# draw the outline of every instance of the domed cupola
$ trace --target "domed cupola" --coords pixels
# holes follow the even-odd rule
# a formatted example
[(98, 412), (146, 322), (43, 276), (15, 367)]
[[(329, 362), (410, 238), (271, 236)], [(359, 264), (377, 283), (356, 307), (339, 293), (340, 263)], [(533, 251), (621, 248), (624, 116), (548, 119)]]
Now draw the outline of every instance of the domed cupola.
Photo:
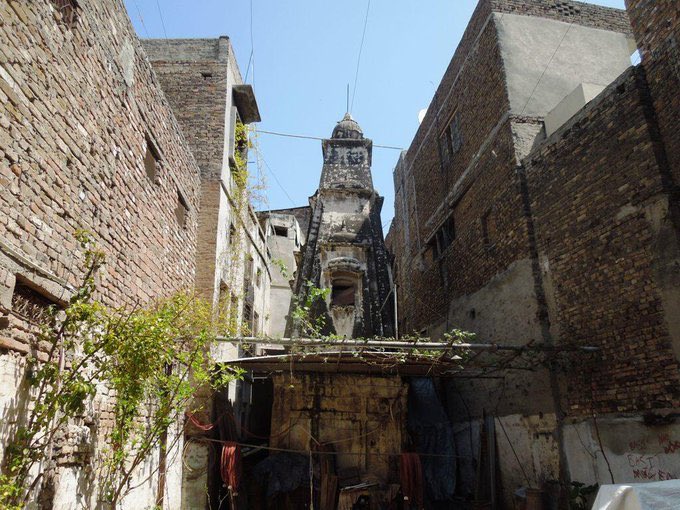
[(337, 123), (332, 133), (332, 139), (363, 139), (363, 131), (357, 122), (353, 119), (349, 113), (346, 113), (342, 120)]

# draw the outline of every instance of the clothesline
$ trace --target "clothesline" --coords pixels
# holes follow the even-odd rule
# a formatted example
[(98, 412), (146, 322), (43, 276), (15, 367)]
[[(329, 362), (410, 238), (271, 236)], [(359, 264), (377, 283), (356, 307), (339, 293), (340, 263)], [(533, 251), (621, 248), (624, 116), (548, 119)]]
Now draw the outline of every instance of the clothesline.
[[(254, 448), (281, 452), (296, 453), (304, 455), (338, 455), (374, 456), (389, 457), (400, 457), (404, 452), (393, 453), (371, 452), (334, 452), (307, 450), (303, 450), (284, 448), (238, 442), (234, 441), (228, 441), (203, 437), (199, 438), (195, 437), (188, 440), (195, 442), (209, 442), (221, 444), (238, 445), (242, 447)], [(476, 457), (450, 454), (433, 454), (417, 453), (421, 457), (446, 458), (473, 459)]]

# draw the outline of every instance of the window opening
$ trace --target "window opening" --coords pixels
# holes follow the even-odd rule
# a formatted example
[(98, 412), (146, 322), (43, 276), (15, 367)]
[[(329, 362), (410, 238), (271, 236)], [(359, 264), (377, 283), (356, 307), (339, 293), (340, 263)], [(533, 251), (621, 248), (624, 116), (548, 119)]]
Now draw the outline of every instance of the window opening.
[(252, 335), (256, 337), (258, 336), (260, 331), (259, 324), (259, 315), (257, 312), (253, 312), (253, 318)]
[(497, 231), (496, 218), (491, 209), (490, 209), (482, 216), (482, 230), (484, 243), (486, 247), (491, 247), (494, 243), (497, 235)]
[(160, 159), (158, 151), (151, 140), (147, 134), (146, 141), (146, 151), (144, 159), (144, 164), (147, 176), (151, 182), (158, 184), (158, 170)]
[(432, 258), (435, 260), (442, 256), (443, 254), (455, 239), (455, 225), (453, 215), (450, 215), (437, 230), (428, 244), (432, 251)]
[(236, 234), (237, 234), (235, 226), (232, 224), (230, 225), (229, 234), (229, 245), (234, 247), (234, 243), (236, 242)]
[(339, 278), (332, 281), (331, 302), (331, 306), (355, 306), (356, 296), (356, 282), (348, 278)]
[(58, 303), (19, 279), (17, 279), (11, 301), (13, 311), (18, 314), (24, 317), (33, 323), (40, 324), (51, 321), (52, 315), (50, 312), (50, 306), (60, 310), (62, 307)]
[(177, 196), (177, 206), (175, 212), (178, 223), (180, 226), (185, 228), (187, 225), (187, 219), (189, 211), (189, 207), (187, 202), (182, 194), (178, 189)]
[(286, 227), (278, 226), (274, 226), (274, 232), (276, 236), (284, 237), (288, 237), (288, 228)]
[[(460, 113), (456, 112), (451, 119), (439, 137), (438, 146), (439, 144), (440, 160), (442, 165), (450, 161), (456, 153), (460, 151), (463, 143), (461, 128)], [(441, 170), (444, 170), (443, 165)]]

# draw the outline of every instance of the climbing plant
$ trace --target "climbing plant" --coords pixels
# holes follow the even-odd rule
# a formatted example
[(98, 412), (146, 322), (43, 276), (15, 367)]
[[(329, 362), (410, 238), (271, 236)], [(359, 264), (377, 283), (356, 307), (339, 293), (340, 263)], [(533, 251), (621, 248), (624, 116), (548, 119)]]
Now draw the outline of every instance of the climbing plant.
[(231, 169), (236, 184), (240, 190), (244, 190), (248, 183), (247, 156), (250, 145), (248, 134), (248, 127), (238, 120), (235, 127), (235, 131), (234, 135), (235, 139), (234, 157), (235, 167)]
[(330, 295), (331, 289), (316, 287), (310, 280), (303, 283), (304, 288), (300, 295), (294, 297), (294, 306), (291, 314), (298, 336), (307, 337), (321, 337), (326, 325), (326, 319), (324, 314), (315, 313), (315, 308), (319, 303), (323, 303)]
[[(44, 357), (30, 358), (26, 376), (32, 388), (33, 404), (29, 415), (16, 429), (6, 449), (0, 483), (0, 509), (22, 510), (53, 464), (55, 440), (75, 418), (83, 417), (97, 394), (103, 391), (114, 396), (112, 407), (113, 422), (108, 428), (97, 431), (106, 446), (94, 461), (102, 490), (100, 498), (115, 509), (128, 489), (129, 482), (143, 462), (159, 447), (169, 428), (191, 407), (195, 388), (202, 386), (220, 387), (241, 376), (241, 371), (228, 367), (216, 368), (208, 352), (216, 336), (233, 334), (221, 313), (215, 313), (209, 303), (188, 292), (181, 292), (147, 306), (111, 308), (96, 300), (96, 274), (106, 261), (104, 255), (96, 246), (88, 232), (78, 232), (77, 237), (84, 252), (84, 279), (63, 310), (50, 307), (35, 344), (47, 347)], [(40, 474), (32, 478), (31, 469), (40, 465)]]

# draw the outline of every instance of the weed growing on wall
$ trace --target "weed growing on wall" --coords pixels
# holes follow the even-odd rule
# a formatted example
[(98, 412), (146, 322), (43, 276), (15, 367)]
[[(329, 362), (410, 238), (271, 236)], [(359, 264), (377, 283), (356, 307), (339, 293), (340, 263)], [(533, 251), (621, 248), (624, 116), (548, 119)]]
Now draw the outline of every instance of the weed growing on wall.
[[(100, 498), (114, 509), (128, 490), (130, 480), (137, 469), (159, 446), (169, 427), (180, 420), (185, 411), (189, 410), (196, 388), (208, 385), (214, 388), (223, 386), (241, 375), (240, 371), (228, 368), (216, 369), (209, 355), (210, 346), (217, 335), (233, 334), (222, 316), (216, 316), (209, 303), (189, 293), (179, 293), (146, 307), (128, 308), (108, 308), (95, 299), (95, 276), (105, 262), (103, 253), (97, 250), (88, 234), (80, 231), (77, 236), (85, 255), (83, 282), (63, 310), (50, 309), (35, 345), (41, 345), (47, 359), (29, 359), (28, 380), (32, 387), (33, 406), (26, 420), (17, 427), (6, 450), (0, 485), (0, 509), (21, 510), (49, 475), (54, 463), (55, 438), (76, 418), (83, 417), (96, 395), (104, 389), (115, 396), (113, 407), (113, 425), (106, 430), (97, 431), (107, 446), (95, 461), (101, 492)], [(30, 474), (37, 467), (38, 476)]]
[(320, 303), (324, 303), (330, 295), (331, 289), (327, 288), (319, 288), (309, 281), (305, 281), (303, 292), (300, 293), (302, 297), (295, 296), (295, 304), (291, 316), (299, 337), (317, 338), (322, 336), (322, 333), (326, 326), (326, 318), (324, 314), (315, 313), (316, 309)]

